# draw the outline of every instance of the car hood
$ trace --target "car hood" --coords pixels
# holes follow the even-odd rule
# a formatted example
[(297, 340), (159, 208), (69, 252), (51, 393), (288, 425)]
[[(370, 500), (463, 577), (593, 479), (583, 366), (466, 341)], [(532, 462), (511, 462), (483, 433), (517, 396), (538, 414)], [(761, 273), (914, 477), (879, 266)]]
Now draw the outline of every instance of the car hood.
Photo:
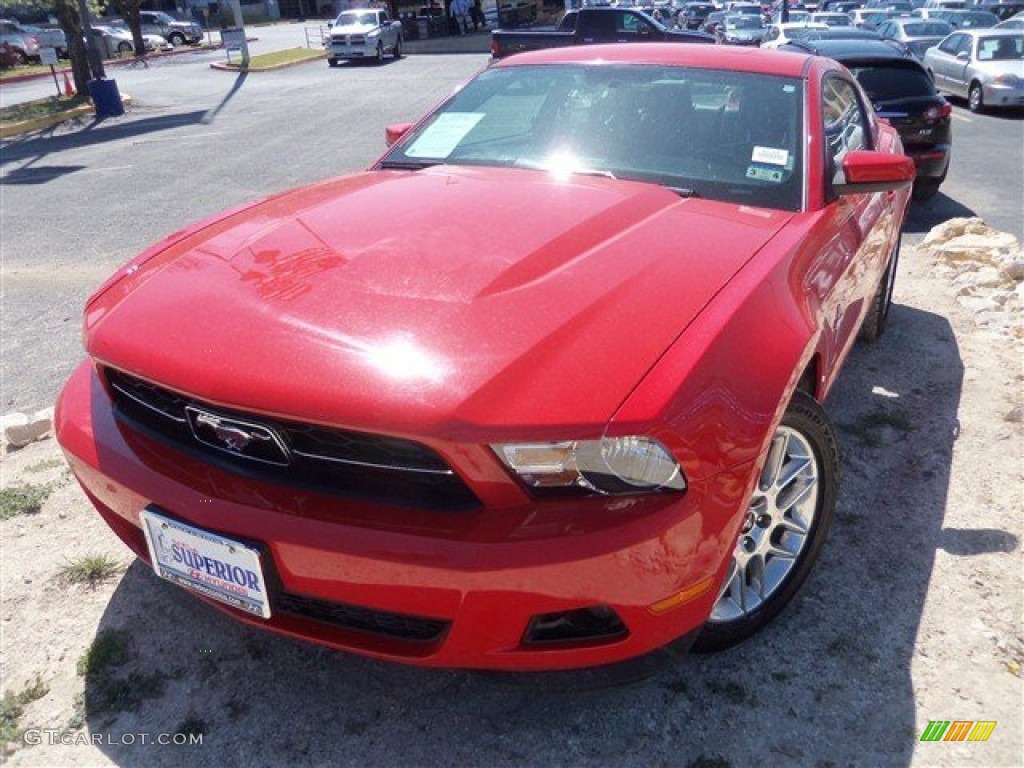
[(377, 29), (377, 25), (369, 24), (350, 24), (352, 25), (336, 26), (332, 27), (330, 31), (331, 34), (344, 34), (348, 35), (353, 34), (365, 34), (373, 31)]
[(440, 166), (423, 171), (372, 171), (299, 190), (244, 208), (133, 262), (91, 300), (86, 313), (87, 348), (96, 359), (211, 402), (293, 418), (394, 433), (456, 437), (514, 435), (588, 434), (607, 420), (665, 350), (725, 284), (794, 214), (681, 197), (656, 185), (580, 176), (561, 181), (537, 171)]

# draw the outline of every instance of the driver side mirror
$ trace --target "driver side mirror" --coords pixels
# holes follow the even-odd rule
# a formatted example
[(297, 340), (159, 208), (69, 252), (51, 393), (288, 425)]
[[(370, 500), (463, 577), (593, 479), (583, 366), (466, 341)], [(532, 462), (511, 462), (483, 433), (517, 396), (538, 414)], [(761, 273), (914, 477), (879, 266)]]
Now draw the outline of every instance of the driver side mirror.
[(844, 182), (834, 183), (833, 188), (837, 195), (844, 195), (894, 191), (909, 186), (914, 180), (916, 173), (914, 161), (905, 155), (866, 150), (851, 150), (845, 154), (841, 162)]
[(965, 51), (960, 51), (956, 54), (956, 58), (961, 61), (965, 61), (965, 62), (970, 60), (970, 56), (969, 52)]
[(329, 21), (326, 23), (326, 27), (329, 29), (333, 27), (334, 22), (333, 21)]
[(400, 140), (412, 127), (413, 123), (406, 122), (394, 124), (387, 126), (385, 133), (386, 145), (390, 147)]

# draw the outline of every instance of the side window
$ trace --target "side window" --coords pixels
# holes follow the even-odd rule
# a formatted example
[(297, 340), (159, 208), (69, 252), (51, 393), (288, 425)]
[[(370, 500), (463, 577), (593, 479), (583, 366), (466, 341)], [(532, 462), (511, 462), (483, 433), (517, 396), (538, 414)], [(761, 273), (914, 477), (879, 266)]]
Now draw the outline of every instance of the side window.
[(647, 26), (640, 17), (630, 13), (622, 13), (618, 15), (617, 33), (627, 33), (631, 35), (636, 35), (642, 31)]
[(838, 76), (829, 76), (824, 80), (822, 88), (822, 109), (825, 143), (826, 161), (830, 177), (834, 180), (839, 171), (843, 157), (850, 150), (871, 149), (870, 128), (858, 96), (856, 87), (848, 81)]
[(952, 35), (939, 45), (939, 50), (951, 56), (955, 56), (964, 35)]

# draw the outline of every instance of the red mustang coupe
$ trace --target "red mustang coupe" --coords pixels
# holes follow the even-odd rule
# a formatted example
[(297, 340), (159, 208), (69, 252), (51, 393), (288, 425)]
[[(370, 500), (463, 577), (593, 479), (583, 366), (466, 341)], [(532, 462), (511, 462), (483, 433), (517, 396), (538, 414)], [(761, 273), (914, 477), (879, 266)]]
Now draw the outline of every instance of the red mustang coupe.
[(58, 403), (58, 436), (81, 485), (111, 528), (161, 575), (249, 623), (353, 652), (422, 665), (519, 670), (583, 667), (625, 660), (669, 644), (712, 651), (745, 639), (775, 616), (804, 582), (827, 536), (839, 482), (836, 439), (821, 405), (857, 335), (872, 339), (884, 330), (913, 170), (892, 127), (878, 121), (851, 74), (830, 59), (749, 49), (650, 44), (560, 49), (516, 56), (485, 70), (417, 124), (389, 127), (390, 150), (368, 171), (266, 199), (170, 236), (122, 268), (88, 301), (83, 328), (89, 359), (72, 375)]

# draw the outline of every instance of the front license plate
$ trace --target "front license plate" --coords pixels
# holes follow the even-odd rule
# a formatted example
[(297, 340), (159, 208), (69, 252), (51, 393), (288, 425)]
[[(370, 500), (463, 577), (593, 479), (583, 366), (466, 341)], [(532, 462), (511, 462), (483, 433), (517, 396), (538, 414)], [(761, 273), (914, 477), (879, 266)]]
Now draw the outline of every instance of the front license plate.
[(258, 551), (237, 541), (166, 518), (148, 508), (141, 512), (142, 525), (154, 570), (159, 576), (198, 593), (236, 608), (267, 619), (272, 615)]

